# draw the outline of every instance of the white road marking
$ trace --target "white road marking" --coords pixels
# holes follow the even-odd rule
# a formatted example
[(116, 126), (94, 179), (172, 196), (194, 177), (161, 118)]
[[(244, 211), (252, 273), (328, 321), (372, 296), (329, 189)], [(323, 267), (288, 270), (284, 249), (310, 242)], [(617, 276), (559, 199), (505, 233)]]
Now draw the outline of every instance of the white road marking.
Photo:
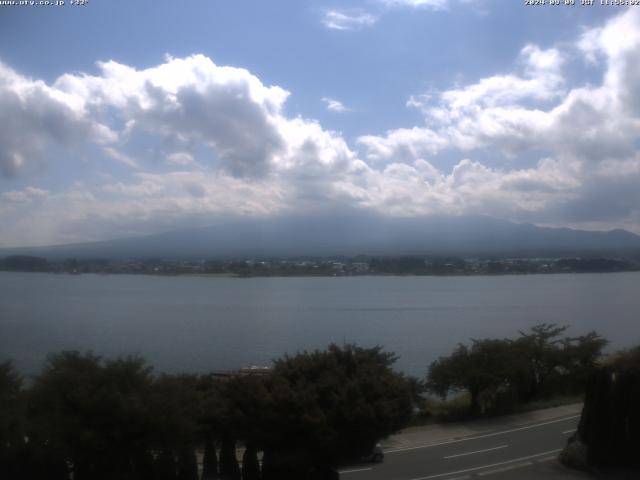
[(345, 470), (339, 471), (340, 474), (344, 474), (361, 472), (368, 471), (372, 470), (372, 468), (363, 468), (359, 469)]
[(557, 457), (556, 455), (552, 455), (552, 456), (542, 458), (538, 458), (532, 461), (531, 463), (542, 463), (555, 460), (557, 459)]
[(513, 470), (515, 469), (522, 468), (533, 464), (529, 461), (524, 461), (526, 462), (517, 463), (509, 465), (494, 469), (484, 471), (477, 474), (478, 476), (482, 476), (495, 475), (495, 474)]
[(484, 471), (477, 474), (479, 476), (486, 476), (513, 470), (524, 467), (532, 465), (535, 463), (541, 463), (551, 461), (556, 459), (556, 456), (551, 456), (549, 457), (537, 458), (532, 460), (514, 464), (494, 469)]
[(539, 427), (547, 425), (566, 421), (578, 418), (581, 416), (579, 415), (573, 415), (575, 416), (566, 417), (554, 420), (532, 425), (486, 434), (441, 442), (437, 443), (425, 444), (417, 446), (397, 449), (387, 450), (384, 451), (385, 454), (389, 454), (413, 450), (445, 445), (467, 441), (469, 441), (501, 435), (505, 434)]
[(485, 469), (508, 464), (510, 463), (519, 462), (554, 453), (560, 452), (562, 449), (558, 449), (554, 450), (548, 451), (528, 456), (505, 461), (487, 465), (469, 468), (467, 469), (450, 472), (421, 477), (417, 477), (410, 480), (428, 480), (430, 479), (470, 472), (472, 471)]
[(496, 450), (501, 449), (508, 448), (508, 445), (501, 445), (501, 446), (479, 450), (471, 452), (464, 453), (447, 456), (443, 457), (446, 459), (456, 458), (459, 457), (466, 456), (474, 454), (487, 452)]
[(563, 431), (562, 434), (568, 434), (576, 432), (576, 429), (570, 429), (572, 430)]

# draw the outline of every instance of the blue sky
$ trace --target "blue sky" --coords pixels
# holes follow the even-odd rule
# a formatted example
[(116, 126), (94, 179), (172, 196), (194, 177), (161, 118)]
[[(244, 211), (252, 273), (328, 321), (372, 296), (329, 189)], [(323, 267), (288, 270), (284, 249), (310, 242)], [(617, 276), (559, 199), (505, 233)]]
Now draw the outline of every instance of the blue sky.
[(636, 152), (640, 133), (640, 7), (531, 6), (500, 0), (377, 0), (342, 2), (310, 1), (197, 1), (181, 2), (90, 0), (85, 6), (0, 6), (0, 119), (5, 127), (0, 137), (0, 246), (50, 244), (121, 237), (213, 223), (227, 217), (307, 214), (339, 208), (401, 216), (480, 214), (539, 224), (593, 229), (626, 228), (640, 233), (640, 160)]

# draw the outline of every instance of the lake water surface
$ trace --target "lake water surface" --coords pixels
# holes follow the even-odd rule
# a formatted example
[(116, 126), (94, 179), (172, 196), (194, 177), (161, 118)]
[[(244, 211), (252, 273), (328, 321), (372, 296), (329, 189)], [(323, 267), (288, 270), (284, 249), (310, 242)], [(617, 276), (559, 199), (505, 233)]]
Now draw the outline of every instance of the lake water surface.
[(545, 321), (571, 325), (568, 335), (580, 335), (594, 329), (611, 341), (611, 350), (640, 344), (640, 273), (454, 277), (223, 278), (110, 275), (66, 275), (0, 272), (0, 359), (11, 358), (25, 374), (38, 371), (48, 353), (66, 349), (90, 350), (109, 356), (140, 353), (161, 372), (225, 370), (251, 365), (268, 365), (273, 358), (300, 350), (326, 347), (330, 343), (354, 342), (362, 346), (381, 345), (401, 356), (395, 367), (410, 374), (423, 375), (430, 360), (450, 352), (457, 343), (473, 338), (517, 336), (517, 331)]

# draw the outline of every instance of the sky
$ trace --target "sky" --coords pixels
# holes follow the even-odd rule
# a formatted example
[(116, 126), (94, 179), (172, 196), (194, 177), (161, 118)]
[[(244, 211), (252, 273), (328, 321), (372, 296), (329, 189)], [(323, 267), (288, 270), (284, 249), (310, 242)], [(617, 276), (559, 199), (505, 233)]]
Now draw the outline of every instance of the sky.
[(487, 215), (511, 221), (594, 230), (624, 228), (640, 234), (640, 6), (563, 5), (525, 5), (524, 1), (488, 0), (371, 0), (349, 1), (260, 0), (148, 1), (94, 0), (56, 5), (49, 6), (0, 0), (0, 247), (45, 245), (112, 239), (215, 224), (228, 219), (326, 215), (333, 212), (419, 218), (428, 215)]

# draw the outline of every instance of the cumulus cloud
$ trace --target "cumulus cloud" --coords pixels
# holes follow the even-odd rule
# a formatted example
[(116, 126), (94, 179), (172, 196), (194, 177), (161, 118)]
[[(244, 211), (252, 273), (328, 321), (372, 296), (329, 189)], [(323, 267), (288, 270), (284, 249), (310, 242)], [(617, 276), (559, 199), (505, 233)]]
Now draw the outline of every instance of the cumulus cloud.
[(0, 143), (0, 175), (11, 178), (31, 174), (41, 169), (45, 165), (44, 152), (49, 145), (71, 146), (79, 144), (88, 140), (97, 143), (109, 143), (116, 139), (115, 134), (106, 126), (94, 120), (89, 114), (84, 98), (49, 86), (39, 80), (32, 80), (19, 74), (4, 64), (0, 63)]
[[(561, 53), (555, 49), (543, 50), (534, 45), (527, 45), (522, 49), (518, 62), (521, 72), (484, 78), (473, 84), (441, 92), (434, 98), (433, 94), (410, 97), (408, 105), (421, 111), (425, 115), (426, 126), (421, 128), (393, 130), (384, 137), (365, 136), (360, 139), (360, 143), (371, 148), (369, 156), (380, 157), (386, 149), (391, 156), (401, 149), (417, 152), (435, 153), (448, 147), (470, 150), (496, 144), (504, 153), (515, 154), (520, 150), (542, 145), (549, 139), (549, 134), (554, 132), (554, 114), (541, 110), (549, 102), (564, 96), (564, 81), (561, 71), (563, 60)], [(534, 108), (527, 106), (533, 104)]]
[(259, 79), (244, 69), (218, 66), (201, 54), (182, 59), (168, 58), (164, 64), (143, 71), (111, 61), (99, 64), (101, 76), (66, 74), (56, 81), (56, 87), (65, 92), (85, 98), (96, 106), (115, 110), (127, 127), (127, 133), (142, 131), (162, 136), (166, 141), (178, 145), (194, 142), (203, 143), (214, 149), (217, 159), (236, 176), (253, 176), (266, 174), (284, 147), (284, 141), (277, 127), (283, 104), (289, 93), (279, 87), (269, 87), (262, 84)]
[(322, 24), (327, 28), (337, 30), (359, 30), (363, 28), (372, 26), (376, 23), (378, 19), (375, 15), (361, 11), (351, 11), (329, 10), (323, 13)]
[[(162, 65), (144, 70), (138, 70), (112, 61), (99, 64), (101, 76), (66, 74), (54, 83), (59, 90), (84, 98), (96, 108), (109, 109), (119, 116), (128, 137), (140, 132), (159, 136), (165, 143), (179, 147), (203, 145), (211, 149), (208, 165), (218, 165), (236, 177), (260, 178), (317, 160), (318, 164), (326, 165), (335, 163), (337, 155), (350, 155), (345, 143), (329, 132), (325, 132), (314, 122), (298, 118), (290, 119), (283, 114), (283, 106), (290, 93), (278, 86), (267, 86), (245, 69), (217, 65), (210, 59), (200, 54), (181, 59), (169, 58)], [(166, 159), (171, 163), (189, 164), (189, 157), (184, 154), (174, 154)], [(339, 154), (327, 150), (327, 144), (338, 144)], [(119, 161), (125, 160), (107, 150), (109, 155)]]
[[(131, 168), (132, 176), (103, 184), (72, 188), (82, 199), (62, 193), (51, 195), (42, 207), (48, 215), (58, 218), (56, 225), (41, 218), (37, 211), (25, 212), (24, 219), (12, 219), (14, 231), (47, 230), (38, 237), (66, 241), (67, 237), (51, 230), (71, 231), (84, 221), (94, 224), (100, 220), (107, 228), (94, 227), (90, 238), (134, 233), (131, 225), (137, 224), (152, 231), (185, 222), (209, 215), (265, 215), (296, 204), (296, 197), (315, 195), (319, 199), (328, 198), (332, 182), (347, 170), (356, 157), (340, 134), (324, 129), (316, 121), (283, 115), (283, 106), (289, 93), (278, 86), (266, 86), (247, 70), (217, 65), (201, 54), (181, 59), (168, 58), (159, 66), (141, 71), (112, 61), (99, 64), (100, 75), (64, 74), (49, 88), (76, 100), (85, 109), (85, 119), (108, 117), (120, 141), (99, 149), (107, 158)], [(141, 171), (153, 166), (137, 161), (127, 148), (139, 136), (158, 143), (160, 155), (160, 163), (179, 168), (179, 172), (156, 174)], [(35, 223), (39, 226), (28, 227), (27, 223)], [(197, 161), (192, 152), (198, 151)]]
[[(383, 163), (412, 162), (437, 155), (445, 150), (468, 152), (484, 149), (504, 155), (507, 160), (505, 170), (491, 169), (471, 160), (461, 162), (453, 168), (448, 181), (451, 198), (458, 198), (456, 205), (464, 211), (479, 211), (496, 215), (505, 213), (504, 205), (516, 206), (520, 214), (510, 213), (509, 218), (523, 218), (523, 212), (536, 211), (537, 215), (526, 216), (540, 222), (586, 222), (590, 212), (601, 212), (601, 221), (608, 213), (610, 221), (618, 221), (637, 230), (640, 217), (637, 196), (628, 185), (639, 185), (637, 148), (640, 137), (640, 49), (640, 13), (631, 9), (600, 27), (584, 33), (575, 43), (587, 62), (602, 61), (605, 73), (602, 84), (569, 87), (565, 82), (563, 72), (567, 56), (557, 48), (543, 49), (531, 43), (522, 49), (513, 73), (483, 78), (474, 83), (434, 94), (416, 95), (407, 104), (424, 114), (424, 126), (392, 130), (381, 136), (363, 135), (358, 141), (367, 159)], [(508, 170), (509, 159), (545, 150), (549, 156), (533, 170)]]
[(372, 135), (362, 136), (358, 138), (358, 143), (364, 147), (366, 151), (366, 158), (370, 161), (376, 162), (393, 161), (410, 161), (435, 154), (442, 150), (450, 144), (447, 141), (443, 136), (428, 128), (418, 127), (390, 130), (384, 137)]
[(387, 164), (382, 168), (365, 167), (336, 183), (336, 187), (350, 204), (395, 216), (416, 216), (434, 214), (487, 214), (504, 218), (521, 219), (536, 216), (554, 206), (576, 198), (580, 184), (570, 170), (553, 158), (545, 158), (529, 169), (507, 171), (488, 167), (477, 161), (466, 159), (461, 160), (448, 171), (436, 168), (429, 162), (422, 159), (402, 163), (396, 162)]
[[(303, 214), (324, 209), (362, 209), (395, 216), (438, 214), (484, 214), (534, 223), (602, 228), (625, 227), (640, 231), (640, 156), (637, 152), (640, 130), (640, 10), (629, 9), (602, 26), (584, 34), (571, 46), (543, 48), (534, 44), (524, 45), (511, 70), (438, 92), (414, 95), (407, 104), (424, 117), (420, 125), (388, 130), (384, 135), (367, 135), (357, 138), (358, 155), (343, 136), (307, 118), (286, 116), (284, 108), (289, 92), (280, 87), (266, 85), (248, 70), (221, 66), (200, 54), (180, 59), (168, 58), (158, 66), (142, 70), (114, 62), (101, 63), (99, 75), (66, 74), (51, 85), (26, 78), (5, 67), (0, 76), (0, 100), (11, 107), (9, 116), (0, 108), (0, 116), (24, 126), (28, 115), (40, 122), (43, 133), (30, 126), (22, 134), (13, 124), (7, 128), (19, 136), (0, 142), (3, 173), (9, 171), (8, 155), (26, 155), (33, 144), (40, 163), (47, 143), (66, 146), (88, 141), (107, 157), (132, 167), (126, 176), (90, 181), (59, 191), (40, 185), (0, 193), (0, 222), (9, 226), (0, 237), (1, 244), (71, 242), (163, 231), (184, 226), (206, 225), (219, 217)], [(600, 63), (604, 79), (598, 84), (569, 84), (564, 70), (570, 68), (576, 48), (584, 61)], [(156, 162), (140, 162), (128, 145), (139, 136), (158, 145)], [(86, 138), (76, 137), (72, 126), (80, 128)], [(56, 122), (45, 121), (53, 110)]]
[[(633, 151), (638, 133), (637, 117), (640, 110), (634, 108), (639, 96), (633, 87), (638, 56), (633, 48), (607, 53), (607, 70), (604, 83), (599, 86), (584, 86), (567, 89), (561, 70), (565, 61), (561, 52), (556, 49), (543, 50), (534, 45), (527, 45), (522, 50), (518, 61), (520, 72), (484, 78), (473, 84), (429, 95), (412, 97), (408, 104), (422, 112), (425, 119), (425, 126), (408, 131), (404, 129), (390, 131), (384, 136), (363, 136), (359, 142), (367, 148), (367, 155), (373, 158), (392, 158), (399, 151), (436, 153), (449, 147), (467, 151), (488, 147), (494, 148), (509, 156), (516, 156), (526, 151), (543, 149), (594, 161), (602, 157), (628, 155)], [(619, 28), (615, 22), (606, 27), (601, 35)], [(632, 11), (627, 17), (638, 16)]]

